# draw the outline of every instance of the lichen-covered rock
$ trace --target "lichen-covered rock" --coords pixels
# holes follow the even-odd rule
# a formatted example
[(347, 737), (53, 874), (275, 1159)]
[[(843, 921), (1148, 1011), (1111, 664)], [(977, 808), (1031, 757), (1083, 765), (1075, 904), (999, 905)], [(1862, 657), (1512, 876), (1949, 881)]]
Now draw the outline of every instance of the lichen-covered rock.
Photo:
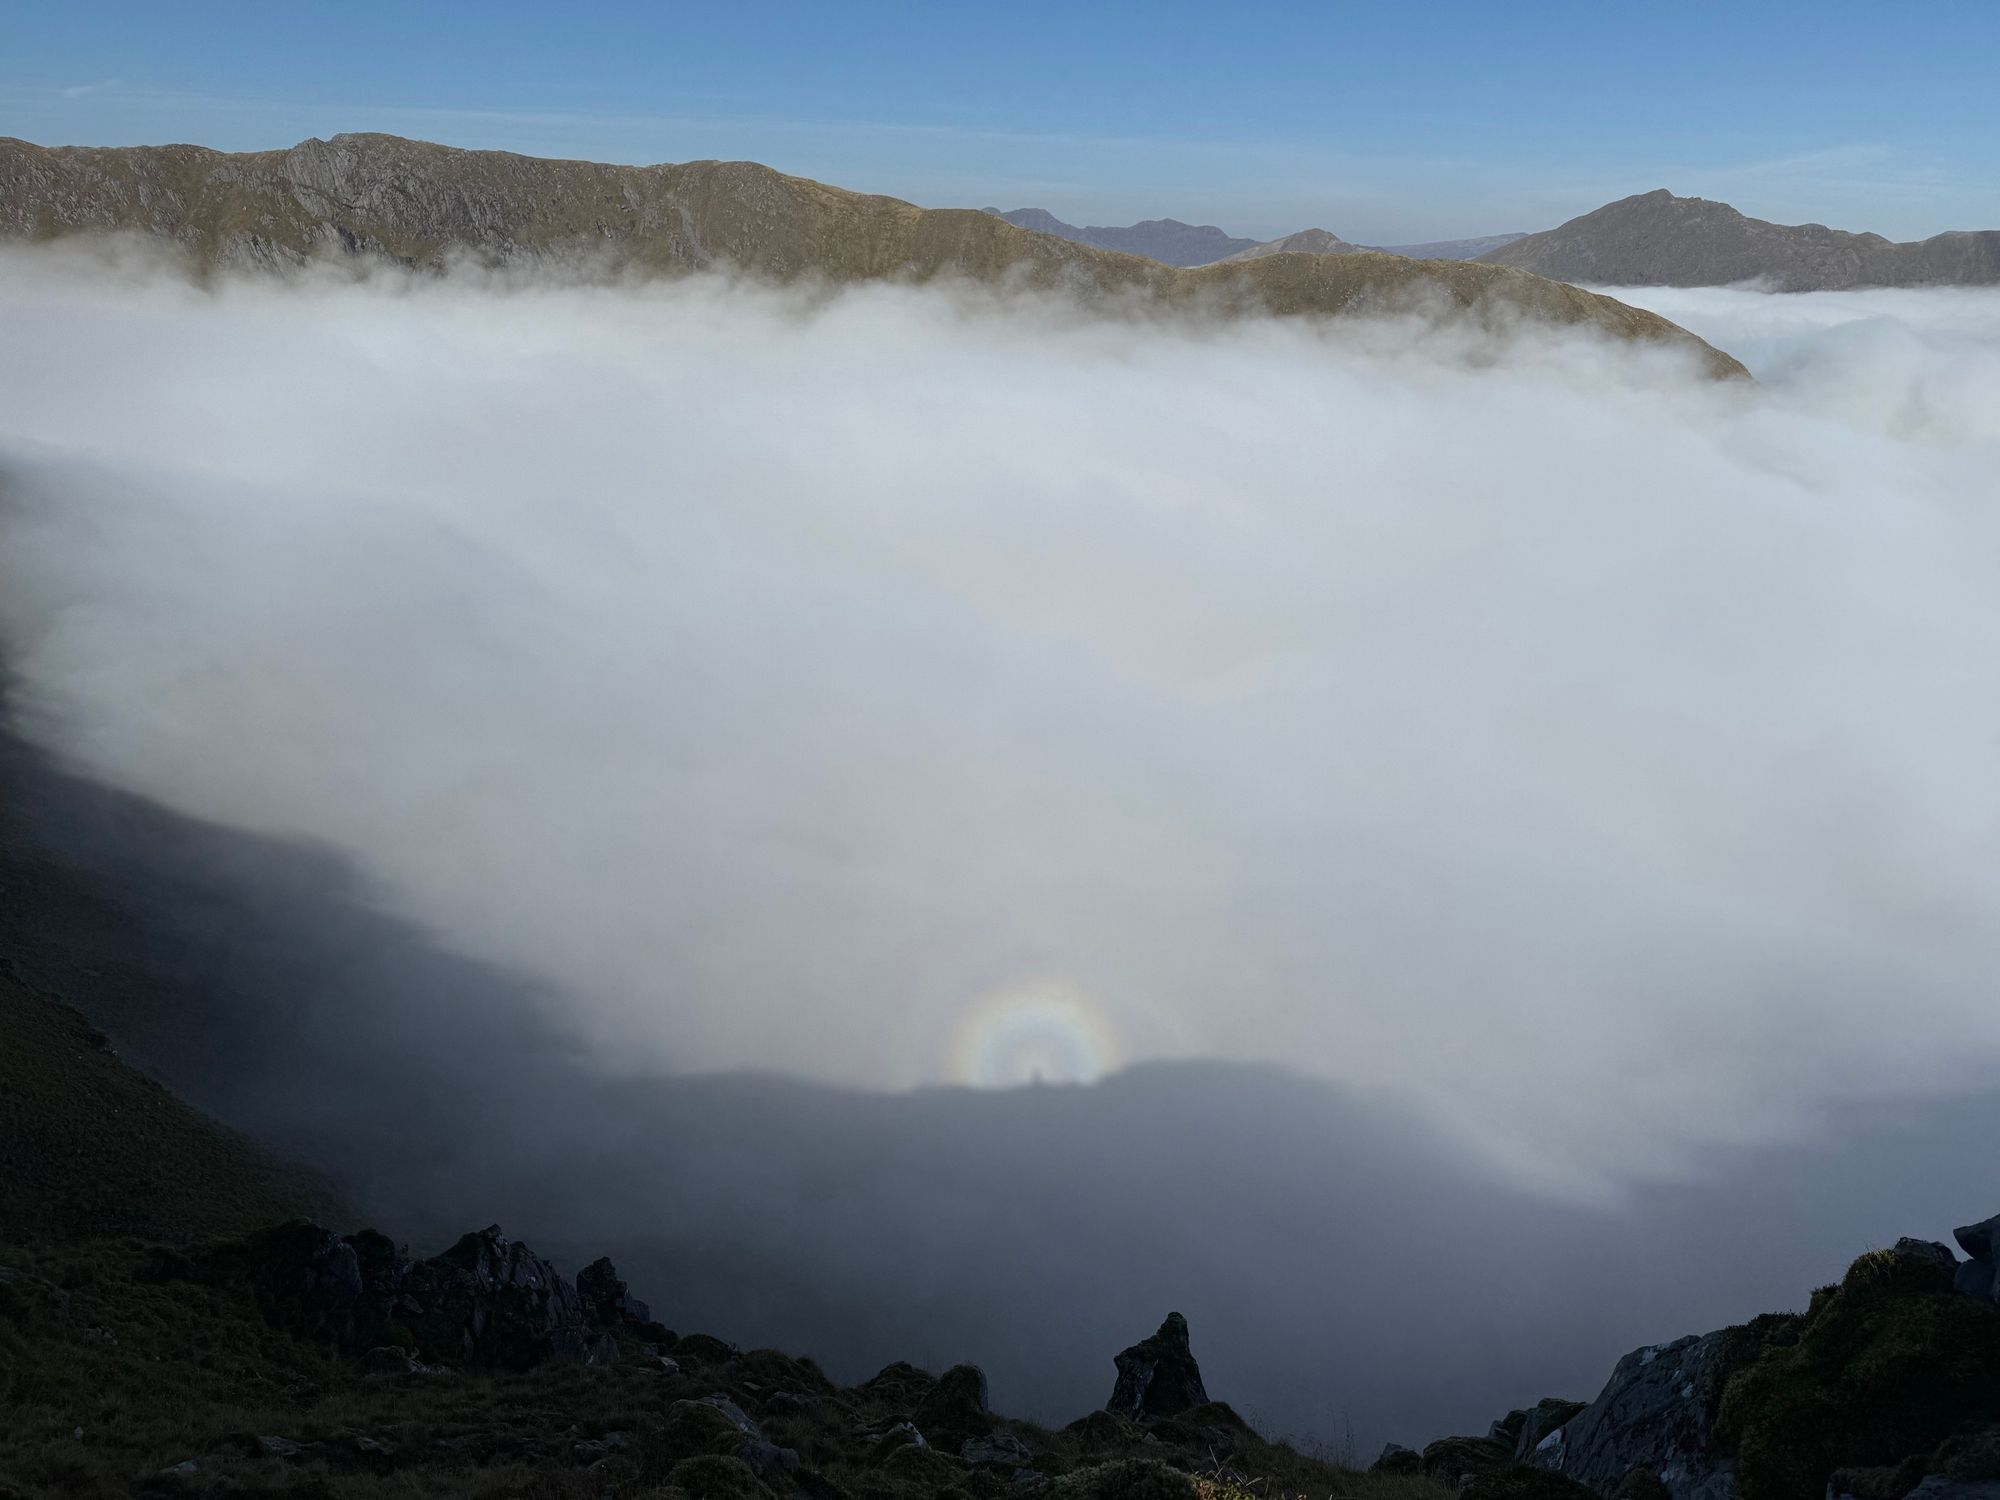
[(1563, 1468), (1567, 1424), (1587, 1408), (1587, 1403), (1559, 1398), (1546, 1398), (1520, 1413), (1522, 1420), (1514, 1432), (1514, 1456), (1517, 1461), (1558, 1472)]
[(1712, 1446), (1708, 1402), (1715, 1367), (1728, 1339), (1719, 1332), (1639, 1349), (1621, 1359), (1599, 1398), (1564, 1424), (1560, 1473), (1606, 1495), (1635, 1468), (1647, 1468), (1662, 1481), (1673, 1500), (1732, 1500), (1733, 1465)]
[(1209, 1401), (1192, 1351), (1188, 1326), (1180, 1312), (1170, 1312), (1153, 1336), (1115, 1355), (1117, 1378), (1106, 1411), (1137, 1418), (1170, 1416)]

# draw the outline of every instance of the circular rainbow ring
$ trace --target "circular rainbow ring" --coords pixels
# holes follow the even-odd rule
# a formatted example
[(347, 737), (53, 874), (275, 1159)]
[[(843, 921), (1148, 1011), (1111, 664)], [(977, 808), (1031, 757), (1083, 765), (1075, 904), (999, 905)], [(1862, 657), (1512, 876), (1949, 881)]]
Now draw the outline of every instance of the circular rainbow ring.
[(950, 1081), (971, 1087), (1002, 1088), (1037, 1082), (1081, 1084), (1094, 1081), (1123, 1062), (1123, 1043), (1111, 1018), (1072, 981), (1051, 979), (1010, 986), (988, 993), (968, 1008), (953, 1030), (947, 1063)]

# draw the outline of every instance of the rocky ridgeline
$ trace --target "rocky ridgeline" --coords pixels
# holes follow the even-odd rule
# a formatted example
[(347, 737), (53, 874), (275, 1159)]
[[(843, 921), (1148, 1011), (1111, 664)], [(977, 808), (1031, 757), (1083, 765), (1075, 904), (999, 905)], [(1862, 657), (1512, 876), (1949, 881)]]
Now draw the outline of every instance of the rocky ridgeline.
[[(1130, 1495), (1166, 1500), (1248, 1493), (1258, 1477), (1231, 1461), (1298, 1456), (1264, 1442), (1229, 1407), (1208, 1399), (1183, 1315), (1171, 1312), (1153, 1335), (1115, 1355), (1116, 1380), (1107, 1406), (1056, 1433), (999, 1417), (990, 1410), (987, 1378), (977, 1366), (962, 1363), (937, 1376), (895, 1363), (852, 1391), (835, 1388), (812, 1363), (765, 1350), (745, 1352), (707, 1334), (678, 1335), (657, 1322), (604, 1258), (571, 1279), (495, 1226), (465, 1235), (439, 1256), (413, 1261), (377, 1231), (342, 1235), (300, 1220), (190, 1252), (156, 1249), (148, 1279), (247, 1292), (266, 1321), (280, 1330), (329, 1343), (369, 1380), (412, 1383), (411, 1402), (455, 1379), (565, 1364), (589, 1368), (624, 1363), (661, 1378), (664, 1418), (656, 1432), (604, 1431), (569, 1445), (568, 1462), (602, 1470), (608, 1494), (648, 1449), (665, 1494), (750, 1500), (781, 1496), (836, 1500), (851, 1496), (1047, 1494), (1084, 1500)], [(388, 1441), (363, 1436), (332, 1444), (263, 1433), (239, 1440), (251, 1459), (388, 1473), (410, 1458)], [(547, 1461), (552, 1453), (537, 1436), (515, 1435), (474, 1455), (480, 1461)], [(211, 1455), (183, 1460), (155, 1478), (170, 1489), (199, 1488), (214, 1477), (219, 1460)]]
[(217, 1284), (244, 1284), (272, 1324), (332, 1340), (343, 1351), (384, 1369), (419, 1367), (426, 1360), (443, 1366), (522, 1371), (553, 1359), (589, 1365), (611, 1362), (619, 1356), (618, 1333), (628, 1331), (668, 1340), (672, 1334), (653, 1322), (646, 1304), (631, 1297), (607, 1258), (584, 1269), (574, 1282), (495, 1226), (465, 1235), (439, 1256), (412, 1262), (385, 1236), (369, 1229), (343, 1237), (310, 1222), (293, 1222), (187, 1256), (162, 1251), (162, 1274)]
[(1605, 1496), (1631, 1500), (2000, 1500), (2000, 1216), (1954, 1231), (1966, 1260), (1941, 1243), (1908, 1239), (1857, 1260), (1839, 1285), (1818, 1290), (1804, 1314), (1768, 1314), (1744, 1325), (1635, 1350), (1618, 1362), (1602, 1392), (1591, 1402), (1548, 1399), (1496, 1421), (1485, 1436), (1443, 1438), (1419, 1452), (1392, 1443), (1375, 1463), (1375, 1472), (1416, 1474), (1451, 1485), (1479, 1500)]
[[(239, 1435), (186, 1458), (152, 1481), (166, 1493), (214, 1493), (290, 1474), (289, 1488), (427, 1473), (455, 1464), (486, 1472), (519, 1465), (588, 1482), (590, 1495), (629, 1493), (697, 1500), (1114, 1500), (1230, 1500), (1329, 1493), (1345, 1483), (1373, 1496), (1454, 1492), (1464, 1500), (2000, 1500), (2000, 1217), (1956, 1231), (1967, 1260), (1945, 1245), (1907, 1239), (1856, 1260), (1839, 1284), (1815, 1291), (1807, 1309), (1635, 1351), (1620, 1360), (1595, 1401), (1548, 1399), (1500, 1417), (1483, 1436), (1442, 1438), (1420, 1451), (1390, 1446), (1365, 1480), (1266, 1441), (1207, 1391), (1180, 1314), (1114, 1357), (1116, 1375), (1106, 1407), (1055, 1431), (993, 1413), (983, 1372), (966, 1363), (937, 1375), (896, 1363), (855, 1388), (838, 1388), (810, 1361), (663, 1328), (603, 1259), (571, 1279), (495, 1227), (466, 1235), (440, 1255), (414, 1261), (374, 1231), (344, 1236), (298, 1221), (190, 1252), (151, 1248), (139, 1280), (158, 1289), (186, 1281), (213, 1289), (250, 1320), (319, 1342), (342, 1370), (341, 1421)], [(83, 1297), (12, 1270), (0, 1276), (0, 1309), (22, 1327), (23, 1305), (44, 1297), (51, 1328), (75, 1327)], [(148, 1336), (144, 1318), (84, 1330), (111, 1345)], [(465, 1425), (463, 1413), (509, 1407), (525, 1414)], [(376, 1412), (358, 1432), (347, 1413)]]

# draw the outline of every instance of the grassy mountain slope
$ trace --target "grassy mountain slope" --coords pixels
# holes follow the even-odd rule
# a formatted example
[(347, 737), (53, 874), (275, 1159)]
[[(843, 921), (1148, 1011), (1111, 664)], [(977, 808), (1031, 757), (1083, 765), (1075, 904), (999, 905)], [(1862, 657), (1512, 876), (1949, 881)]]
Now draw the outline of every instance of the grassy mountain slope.
[(1233, 314), (1329, 315), (1381, 309), (1436, 295), (1486, 316), (1527, 317), (1685, 348), (1718, 378), (1743, 375), (1740, 364), (1657, 315), (1501, 268), (1464, 263), (1447, 276), (1435, 264), (1390, 257), (1344, 257), (1307, 269), (1283, 255), (1185, 270), (1027, 230), (979, 210), (928, 210), (891, 198), (852, 193), (741, 161), (631, 167), (467, 151), (382, 135), (342, 135), (280, 151), (227, 155), (197, 147), (51, 148), (0, 138), (0, 237), (38, 242), (74, 234), (134, 233), (173, 244), (200, 269), (298, 267), (316, 259), (375, 255), (420, 268), (460, 261), (561, 267), (573, 274), (670, 274), (724, 266), (783, 281), (853, 282), (961, 277), (996, 287), (1054, 290), (1094, 305), (1135, 297), (1171, 306), (1195, 303)]
[(1894, 243), (1878, 235), (1849, 233), (1817, 224), (1786, 226), (1751, 218), (1722, 202), (1677, 196), (1663, 189), (1616, 201), (1546, 232), (1526, 236), (1484, 254), (1481, 263), (1513, 267), (1556, 279), (1590, 284), (1700, 286), (1756, 281), (1785, 292), (1874, 286), (1985, 285), (2000, 283), (2000, 231), (1951, 232), (1919, 242)]
[(104, 1038), (71, 1009), (0, 975), (0, 1240), (22, 1242), (120, 1233), (173, 1242), (242, 1232), (262, 1224), (299, 1216), (342, 1217), (326, 1188), (270, 1158), (246, 1140), (194, 1111), (114, 1056)]
[(1339, 1493), (1361, 1500), (1448, 1500), (1444, 1489), (1418, 1477), (1365, 1475), (1263, 1439), (1218, 1401), (1148, 1420), (1095, 1412), (1058, 1431), (994, 1415), (950, 1381), (898, 1364), (857, 1387), (837, 1388), (812, 1361), (638, 1323), (618, 1334), (621, 1358), (612, 1364), (546, 1363), (517, 1374), (415, 1365), (385, 1349), (356, 1359), (284, 1314), (298, 1287), (228, 1273), (264, 1237), (236, 1238), (251, 1227), (326, 1206), (307, 1186), (134, 1071), (69, 1009), (0, 976), (0, 1371), (0, 1498), (233, 1495), (339, 1497), (673, 1497), (677, 1500), (936, 1500), (1114, 1500), (1252, 1500), (1252, 1496)]

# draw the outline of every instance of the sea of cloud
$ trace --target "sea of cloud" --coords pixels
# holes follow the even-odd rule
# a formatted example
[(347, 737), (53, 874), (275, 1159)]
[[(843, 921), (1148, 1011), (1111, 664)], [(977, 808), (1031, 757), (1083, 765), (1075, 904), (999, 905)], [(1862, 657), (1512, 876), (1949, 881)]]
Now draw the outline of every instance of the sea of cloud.
[(1687, 1169), (1704, 1147), (1808, 1134), (1856, 1100), (1950, 1092), (2000, 1063), (2000, 292), (1626, 292), (1746, 359), (1760, 384), (1699, 382), (1678, 361), (1569, 334), (1491, 336), (1410, 324), (1086, 320), (1038, 301), (886, 286), (809, 299), (709, 279), (626, 289), (415, 281), (195, 287), (163, 274), (14, 251), (0, 279), (0, 612), (25, 728), (82, 770), (206, 819), (325, 844), (353, 858), (383, 902), (474, 954), (554, 982), (562, 1021), (622, 1070), (766, 1069), (873, 1087), (1092, 1075), (1152, 1056), (1267, 1060), (1405, 1101), (1529, 1179), (1584, 1190)]

